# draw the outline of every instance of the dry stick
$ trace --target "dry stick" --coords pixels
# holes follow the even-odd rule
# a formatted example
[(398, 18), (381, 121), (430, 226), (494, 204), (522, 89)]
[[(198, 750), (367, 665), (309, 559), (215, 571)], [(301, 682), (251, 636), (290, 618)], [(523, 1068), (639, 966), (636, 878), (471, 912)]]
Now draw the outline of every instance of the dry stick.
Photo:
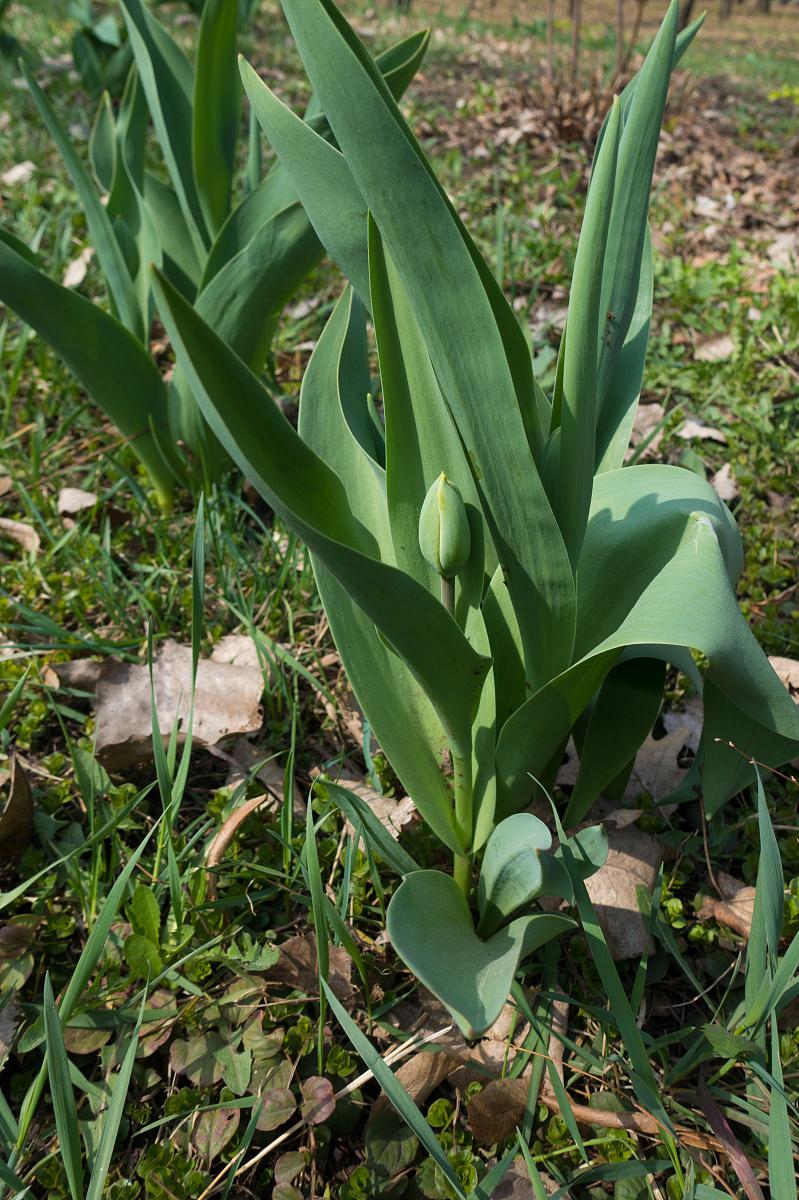
[(622, 76), (626, 71), (630, 56), (639, 38), (644, 8), (647, 0), (638, 0), (630, 39), (625, 50), (621, 71)]
[(546, 77), (550, 86), (554, 80), (554, 33), (555, 11), (555, 0), (547, 0), (546, 33)]
[[(451, 1024), (422, 1038), (415, 1035), (384, 1057), (384, 1063), (390, 1066), (422, 1046), (444, 1036), (453, 1028)], [(300, 1120), (235, 1170), (234, 1178), (238, 1178), (241, 1174), (250, 1169), (280, 1145), (306, 1126), (305, 1120)], [(342, 1099), (374, 1077), (372, 1070), (367, 1070), (333, 1095), (335, 1101)], [(222, 1184), (229, 1172), (229, 1164), (209, 1183), (197, 1200), (206, 1200)]]
[(572, 35), (571, 58), (571, 77), (572, 83), (577, 83), (581, 30), (581, 0), (572, 0)]
[(616, 76), (617, 80), (621, 78), (624, 69), (625, 57), (624, 20), (624, 0), (616, 0)]

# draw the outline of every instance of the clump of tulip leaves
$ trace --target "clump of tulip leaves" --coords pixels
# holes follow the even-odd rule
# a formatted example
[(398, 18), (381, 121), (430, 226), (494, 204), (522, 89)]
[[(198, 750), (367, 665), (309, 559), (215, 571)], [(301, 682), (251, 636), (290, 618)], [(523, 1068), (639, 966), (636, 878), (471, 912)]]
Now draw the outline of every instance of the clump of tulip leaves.
[[(701, 787), (709, 817), (751, 778), (747, 754), (775, 765), (796, 754), (799, 715), (740, 613), (734, 592), (742, 553), (735, 521), (712, 487), (689, 470), (663, 465), (623, 465), (642, 380), (652, 300), (652, 257), (647, 228), (649, 192), (670, 74), (697, 27), (676, 38), (677, 4), (672, 4), (640, 72), (612, 106), (596, 151), (553, 394), (546, 395), (533, 377), (529, 344), (489, 268), (468, 235), (371, 59), (331, 0), (282, 0), (294, 38), (335, 136), (335, 148), (286, 107), (245, 63), (241, 70), (249, 100), (325, 247), (349, 280), (309, 363), (303, 382), (297, 434), (250, 371), (163, 274), (158, 281), (159, 303), (179, 359), (212, 430), (263, 496), (309, 546), (324, 609), (356, 695), (382, 747), (425, 821), (453, 856), (453, 872), (419, 869), (406, 850), (393, 852), (362, 810), (362, 826), (404, 877), (388, 908), (391, 943), (416, 975), (446, 1004), (469, 1036), (487, 1028), (504, 1004), (521, 958), (572, 925), (571, 918), (535, 907), (538, 896), (572, 898), (606, 851), (602, 827), (581, 826), (595, 800), (622, 792), (635, 755), (658, 715), (667, 663), (685, 673), (704, 695), (704, 737), (688, 782), (672, 799), (692, 801)], [(525, 810), (552, 783), (571, 733), (579, 749), (579, 773), (554, 846), (546, 826)], [(379, 393), (369, 373), (366, 322), (371, 319), (379, 358)]]
[[(106, 287), (111, 314), (47, 276), (36, 252), (0, 228), (0, 299), (34, 327), (51, 345), (138, 454), (164, 507), (168, 507), (175, 485), (208, 485), (223, 473), (230, 461), (203, 419), (186, 376), (179, 367), (168, 384), (149, 349), (154, 309), (150, 267), (154, 263), (254, 373), (263, 369), (283, 308), (324, 252), (288, 175), (278, 162), (262, 177), (258, 127), (252, 120), (244, 178), (237, 171), (237, 145), (241, 128), (242, 90), (236, 58), (239, 0), (208, 0), (203, 6), (195, 66), (142, 0), (119, 0), (134, 58), (117, 108), (106, 93), (99, 104), (89, 145), (93, 177), (26, 63), (20, 64), (40, 116), (59, 149), (85, 211), (89, 235)], [(400, 96), (422, 62), (428, 38), (425, 32), (406, 38), (379, 57), (376, 64), (394, 94)], [(331, 137), (316, 95), (311, 98), (304, 118), (315, 137)], [(148, 124), (155, 128), (163, 171), (149, 168)]]

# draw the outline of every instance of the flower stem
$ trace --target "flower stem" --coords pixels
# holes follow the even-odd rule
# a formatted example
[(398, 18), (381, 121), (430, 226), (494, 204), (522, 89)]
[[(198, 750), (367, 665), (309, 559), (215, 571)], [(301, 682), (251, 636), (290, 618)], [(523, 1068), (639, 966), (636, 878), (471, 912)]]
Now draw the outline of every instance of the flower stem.
[[(471, 754), (455, 753), (453, 748), (455, 819), (456, 830), (463, 845), (470, 845), (472, 840), (473, 803)], [(468, 901), (471, 892), (472, 878), (472, 858), (469, 853), (461, 855), (455, 853), (453, 863), (453, 875), (459, 887)], [(441, 603), (454, 617), (455, 585), (454, 578), (449, 579), (441, 576)]]

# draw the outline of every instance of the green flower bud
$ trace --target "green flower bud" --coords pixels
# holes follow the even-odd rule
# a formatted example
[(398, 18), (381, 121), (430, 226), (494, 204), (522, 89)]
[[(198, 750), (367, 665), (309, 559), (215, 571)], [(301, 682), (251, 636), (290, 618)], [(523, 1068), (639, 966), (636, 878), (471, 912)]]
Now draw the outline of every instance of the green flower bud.
[(460, 493), (443, 472), (430, 488), (422, 506), (419, 524), (419, 545), (424, 558), (434, 570), (444, 578), (453, 578), (465, 566), (471, 552), (471, 537), (467, 513)]

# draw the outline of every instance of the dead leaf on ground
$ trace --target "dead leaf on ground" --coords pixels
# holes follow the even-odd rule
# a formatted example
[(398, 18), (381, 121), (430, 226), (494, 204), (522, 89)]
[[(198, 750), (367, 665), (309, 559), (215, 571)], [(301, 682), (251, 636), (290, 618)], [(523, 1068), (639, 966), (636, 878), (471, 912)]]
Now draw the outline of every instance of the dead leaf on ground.
[(10, 492), (13, 486), (13, 482), (10, 476), (6, 475), (0, 475), (0, 498)]
[(35, 165), (33, 161), (29, 160), (25, 160), (10, 167), (4, 171), (0, 177), (0, 183), (10, 187), (12, 186), (23, 185), (30, 181), (35, 171)]
[(0, 810), (0, 862), (15, 863), (30, 840), (33, 832), (33, 801), (31, 789), (26, 773), (16, 757), (12, 756), (9, 761), (9, 768), (2, 783), (4, 801)]
[(682, 783), (688, 768), (680, 763), (681, 752), (692, 743), (693, 735), (691, 728), (684, 724), (679, 724), (662, 738), (656, 738), (650, 734), (637, 753), (632, 773), (625, 792), (625, 800), (635, 801), (642, 792), (648, 794), (656, 801), (663, 800)]
[(781, 269), (789, 269), (795, 265), (799, 256), (799, 235), (794, 230), (777, 235), (771, 243), (767, 251), (768, 257), (773, 265)]
[(730, 464), (726, 463), (712, 476), (711, 483), (719, 496), (725, 503), (730, 504), (739, 498), (740, 492)]
[[(313, 995), (318, 991), (318, 976), (316, 942), (313, 933), (292, 936), (279, 946), (280, 959), (264, 973), (264, 980), (270, 984), (279, 984)], [(353, 986), (351, 981), (352, 961), (345, 948), (331, 945), (329, 949), (330, 963), (329, 985), (340, 1000), (349, 1002), (353, 993)]]
[(640, 910), (637, 891), (640, 886), (651, 894), (663, 856), (662, 846), (655, 838), (632, 825), (620, 829), (608, 826), (609, 851), (607, 860), (603, 867), (586, 881), (586, 887), (614, 960), (642, 957), (651, 948), (651, 940), (646, 921)]
[(747, 939), (751, 931), (756, 889), (720, 871), (715, 878), (723, 897), (704, 896), (701, 904), (697, 911), (697, 918), (701, 921), (714, 920), (729, 927)]
[(770, 664), (793, 698), (799, 703), (799, 661), (781, 656), (769, 656)]
[[(338, 785), (352, 792), (365, 802), (394, 840), (398, 839), (402, 828), (412, 820), (416, 812), (414, 803), (408, 796), (396, 797), (388, 797), (378, 792), (362, 780), (342, 776), (335, 781)], [(355, 831), (350, 822), (346, 820), (345, 827), (349, 835), (353, 836)]]
[[(147, 665), (131, 664), (109, 659), (102, 665), (96, 691), (96, 757), (108, 770), (119, 770), (152, 758), (150, 674)], [(261, 670), (206, 659), (200, 661), (197, 674), (192, 741), (199, 746), (213, 745), (230, 735), (254, 732), (261, 727), (260, 701), (263, 689)], [(168, 640), (159, 648), (153, 667), (153, 679), (160, 733), (167, 743), (176, 717), (179, 725), (179, 741), (187, 728), (191, 695), (191, 647)]]
[(8, 518), (0, 518), (0, 536), (6, 537), (20, 545), (25, 551), (34, 556), (38, 553), (41, 543), (39, 535), (30, 524)]
[(680, 709), (670, 709), (663, 713), (662, 722), (667, 734), (671, 734), (681, 731), (685, 746), (695, 752), (698, 748), (704, 725), (704, 709), (701, 696), (693, 695), (688, 698)]
[(79, 286), (86, 277), (88, 266), (94, 254), (94, 248), (88, 245), (74, 258), (68, 264), (65, 270), (62, 281), (63, 287), (72, 288)]
[(656, 454), (663, 437), (662, 425), (665, 415), (665, 408), (658, 403), (639, 403), (635, 413), (630, 445), (625, 456), (628, 460), (641, 443), (648, 442), (638, 457), (642, 460), (652, 457)]
[(2, 1069), (8, 1057), (16, 1035), (17, 1026), (19, 1019), (19, 1007), (15, 992), (9, 992), (0, 1012), (0, 1070)]
[[(518, 1156), (505, 1173), (500, 1183), (492, 1192), (492, 1200), (537, 1200), (530, 1178), (528, 1169), (522, 1157)], [(559, 1191), (560, 1185), (538, 1167), (538, 1177), (544, 1190), (544, 1195), (553, 1195)]]
[(698, 439), (715, 441), (721, 444), (727, 444), (727, 438), (723, 432), (713, 427), (703, 424), (695, 419), (689, 417), (676, 432), (676, 436), (684, 440)]
[(83, 658), (61, 663), (54, 663), (46, 668), (44, 680), (47, 686), (53, 688), (63, 687), (94, 694), (103, 664), (101, 661)]
[(694, 358), (698, 361), (710, 363), (724, 361), (732, 357), (735, 347), (732, 338), (726, 334), (712, 336), (699, 340), (694, 346)]
[(73, 487), (64, 487), (59, 490), (57, 502), (57, 510), (60, 515), (73, 515), (95, 506), (98, 499), (96, 493)]

